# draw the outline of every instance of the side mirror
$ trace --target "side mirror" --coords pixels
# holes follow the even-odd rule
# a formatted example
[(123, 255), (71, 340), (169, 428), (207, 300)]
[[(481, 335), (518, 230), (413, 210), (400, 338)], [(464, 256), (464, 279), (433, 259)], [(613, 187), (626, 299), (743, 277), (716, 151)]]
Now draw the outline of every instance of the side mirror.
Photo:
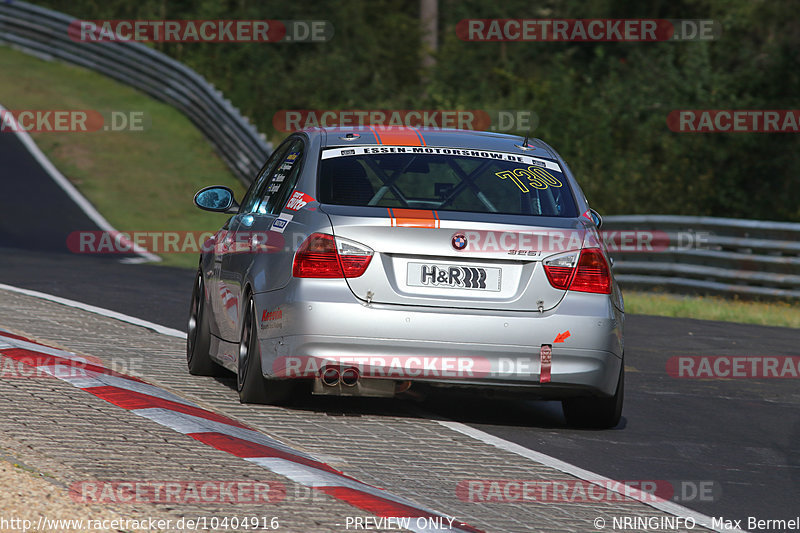
[(212, 186), (204, 188), (197, 192), (194, 198), (195, 205), (200, 208), (209, 211), (227, 213), (234, 213), (238, 212), (239, 206), (235, 200), (233, 191), (229, 188), (224, 186)]
[(600, 229), (603, 223), (603, 220), (599, 213), (593, 209), (590, 209), (590, 214), (593, 221), (599, 230), (599, 227)]

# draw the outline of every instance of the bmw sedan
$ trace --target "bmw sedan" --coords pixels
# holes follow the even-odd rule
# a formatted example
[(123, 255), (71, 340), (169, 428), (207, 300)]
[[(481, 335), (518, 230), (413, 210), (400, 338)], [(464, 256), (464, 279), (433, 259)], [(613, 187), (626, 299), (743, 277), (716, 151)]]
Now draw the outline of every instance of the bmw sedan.
[(209, 186), (196, 193), (195, 204), (203, 209), (232, 215), (203, 249), (192, 297), (187, 344), (188, 367), (192, 374), (215, 375), (224, 368), (235, 373), (241, 402), (274, 403), (285, 401), (301, 385), (319, 395), (390, 397), (412, 389), (453, 388), (513, 395), (523, 399), (561, 400), (567, 422), (584, 427), (613, 427), (620, 421), (624, 387), (623, 298), (612, 273), (608, 254), (599, 233), (601, 218), (591, 207), (562, 157), (542, 140), (475, 131), (374, 127), (350, 129), (313, 129), (291, 134), (272, 154), (239, 203), (227, 187)]

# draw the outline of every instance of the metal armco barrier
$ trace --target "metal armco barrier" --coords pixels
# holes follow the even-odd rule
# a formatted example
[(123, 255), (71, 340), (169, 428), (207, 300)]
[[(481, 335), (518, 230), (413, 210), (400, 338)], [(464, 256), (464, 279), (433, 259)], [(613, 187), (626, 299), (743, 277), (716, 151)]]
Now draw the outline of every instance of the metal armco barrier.
[(6, 1), (0, 3), (0, 44), (7, 44), (41, 57), (55, 58), (94, 70), (140, 90), (180, 110), (201, 130), (240, 181), (248, 185), (271, 153), (272, 147), (248, 120), (209, 83), (193, 70), (161, 53), (136, 42), (82, 42), (71, 39), (68, 33), (69, 24), (76, 19), (65, 14), (24, 2)]
[(755, 298), (800, 299), (800, 223), (775, 222), (726, 218), (658, 215), (627, 215), (604, 217), (603, 232), (646, 230), (665, 232), (669, 237), (669, 245), (652, 251), (610, 250), (615, 262), (614, 273), (623, 288), (650, 288), (658, 286), (675, 291), (709, 293)]

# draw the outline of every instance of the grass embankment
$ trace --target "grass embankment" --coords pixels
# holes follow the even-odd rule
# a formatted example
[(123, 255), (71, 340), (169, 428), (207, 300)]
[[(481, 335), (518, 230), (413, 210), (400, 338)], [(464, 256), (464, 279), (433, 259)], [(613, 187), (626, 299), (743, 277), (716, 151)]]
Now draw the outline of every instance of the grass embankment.
[[(0, 45), (0, 62), (6, 75), (0, 77), (0, 104), (10, 110), (95, 110), (105, 114), (112, 111), (144, 112), (147, 126), (143, 131), (105, 132), (50, 132), (32, 133), (32, 137), (46, 155), (115, 228), (121, 231), (216, 231), (224, 221), (224, 216), (202, 211), (193, 206), (194, 192), (206, 185), (217, 184), (230, 186), (241, 200), (244, 189), (217, 155), (210, 144), (188, 119), (175, 109), (134, 89), (89, 70), (53, 61), (45, 61)], [(198, 255), (193, 253), (160, 254), (165, 265), (195, 268)]]
[[(143, 132), (34, 133), (33, 137), (44, 152), (64, 174), (98, 209), (120, 231), (215, 231), (224, 220), (222, 216), (197, 210), (192, 203), (193, 194), (201, 187), (212, 183), (231, 186), (241, 199), (243, 189), (198, 130), (178, 111), (131, 88), (88, 70), (56, 62), (44, 61), (5, 47), (0, 47), (0, 62), (11, 75), (0, 77), (0, 103), (10, 109), (74, 109), (144, 111), (150, 118), (150, 126)], [(758, 303), (711, 297), (695, 297), (625, 291), (626, 309), (628, 313), (681, 317), (783, 326), (800, 328), (800, 306), (781, 303)], [(165, 254), (163, 264), (194, 268), (197, 260), (196, 254)]]
[(783, 302), (769, 302), (747, 301), (711, 296), (683, 296), (661, 293), (652, 293), (636, 291), (624, 291), (626, 313), (689, 318), (800, 328), (800, 305)]

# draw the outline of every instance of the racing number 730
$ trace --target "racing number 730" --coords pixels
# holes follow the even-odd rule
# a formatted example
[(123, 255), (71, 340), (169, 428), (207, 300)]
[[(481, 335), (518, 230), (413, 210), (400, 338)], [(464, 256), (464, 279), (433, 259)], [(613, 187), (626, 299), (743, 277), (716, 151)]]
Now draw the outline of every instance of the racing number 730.
[[(523, 168), (514, 169), (513, 171), (508, 170), (495, 173), (500, 179), (511, 179), (521, 191), (526, 193), (530, 192), (527, 185), (530, 185), (537, 189), (546, 189), (549, 187), (561, 187), (562, 183), (554, 176), (546, 170), (535, 166), (529, 166), (527, 169)], [(523, 177), (527, 182), (522, 181)]]

